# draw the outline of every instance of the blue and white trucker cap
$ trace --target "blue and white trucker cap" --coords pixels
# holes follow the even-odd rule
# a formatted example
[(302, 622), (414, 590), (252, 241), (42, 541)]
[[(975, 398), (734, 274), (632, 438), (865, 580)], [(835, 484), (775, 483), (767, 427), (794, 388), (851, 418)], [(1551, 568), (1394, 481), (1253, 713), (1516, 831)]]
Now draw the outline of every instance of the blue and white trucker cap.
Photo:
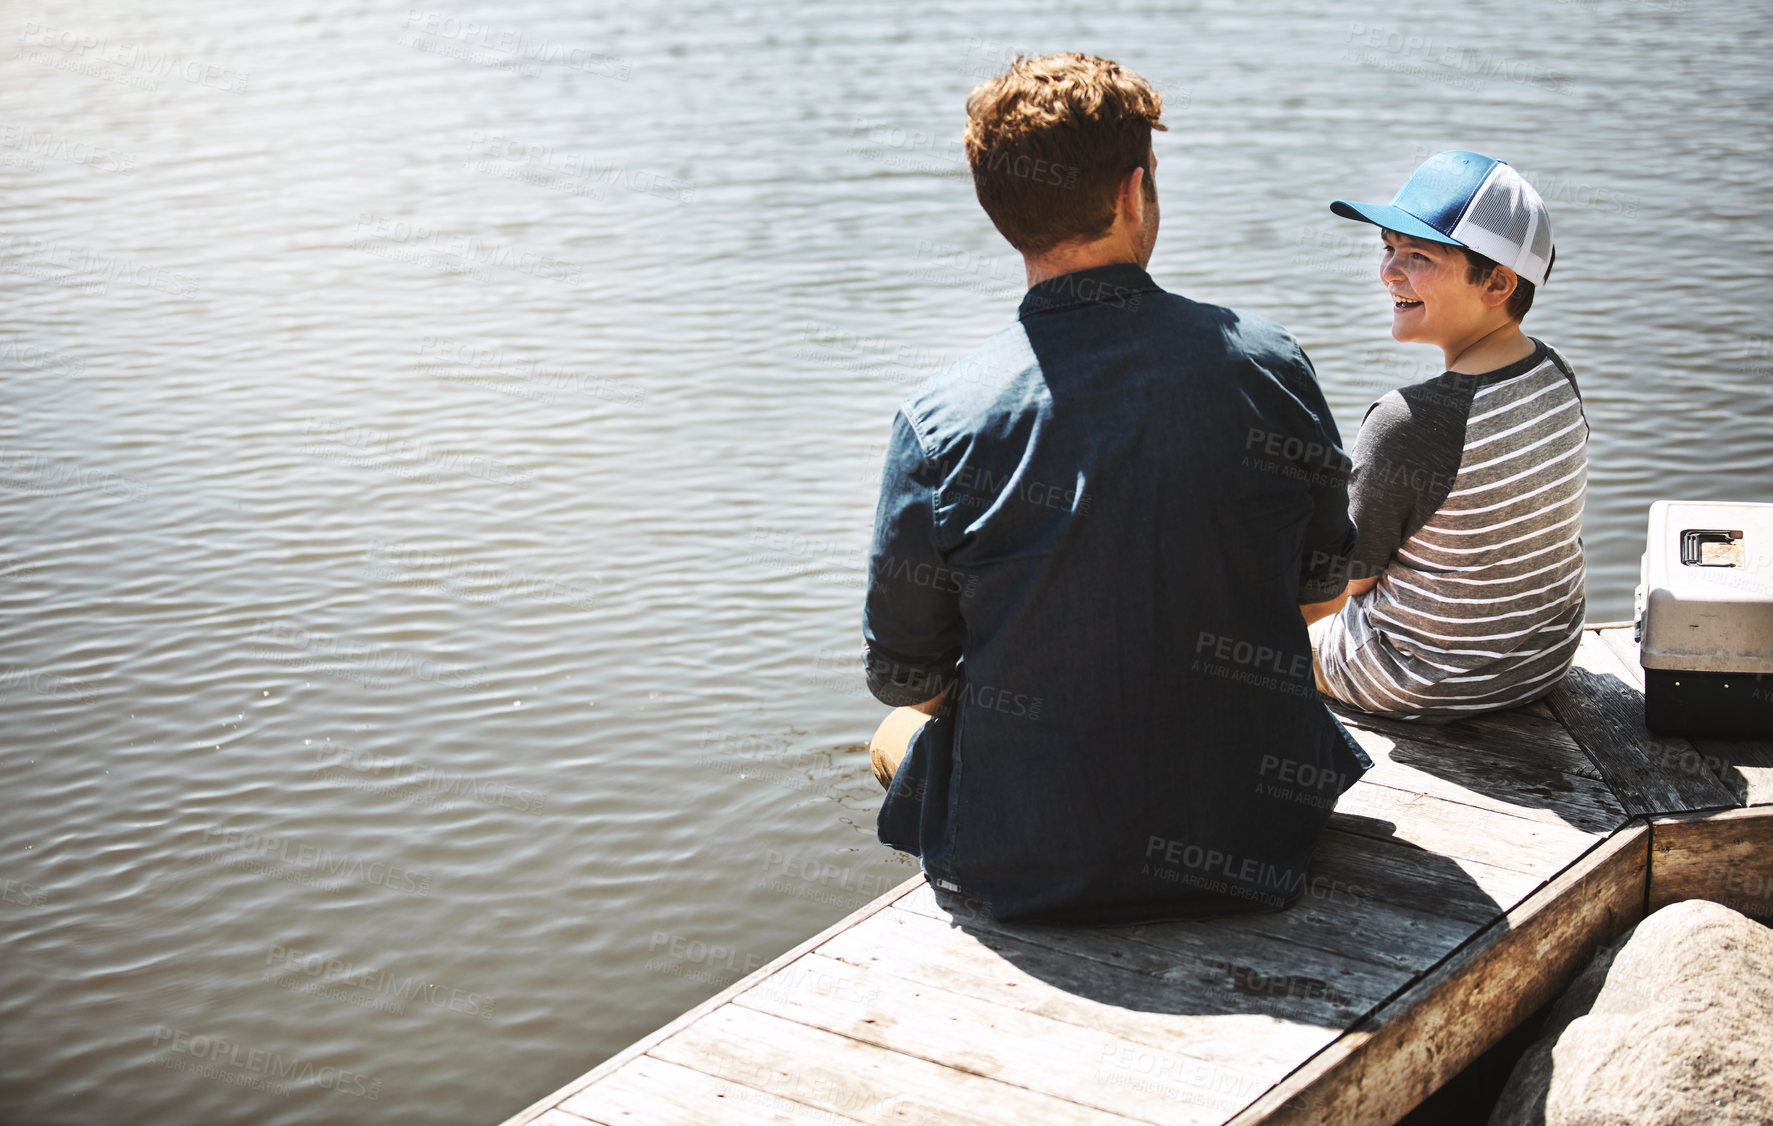
[(1345, 218), (1368, 222), (1417, 238), (1468, 248), (1510, 268), (1537, 287), (1544, 284), (1552, 256), (1553, 244), (1549, 215), (1541, 195), (1508, 163), (1463, 150), (1438, 153), (1422, 163), (1400, 188), (1389, 205), (1343, 201), (1331, 202), (1331, 211)]

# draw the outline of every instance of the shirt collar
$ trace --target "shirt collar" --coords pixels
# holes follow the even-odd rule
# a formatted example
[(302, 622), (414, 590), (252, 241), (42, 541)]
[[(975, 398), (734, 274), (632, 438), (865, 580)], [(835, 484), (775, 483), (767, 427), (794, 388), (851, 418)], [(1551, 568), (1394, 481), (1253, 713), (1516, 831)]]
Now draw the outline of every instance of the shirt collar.
[(1451, 373), (1460, 384), (1481, 388), (1489, 386), (1525, 375), (1548, 361), (1548, 347), (1537, 338), (1528, 337), (1535, 347), (1533, 353), (1527, 357), (1491, 371), (1479, 374)]
[(1085, 269), (1047, 279), (1029, 288), (1020, 305), (1018, 315), (1021, 320), (1035, 314), (1058, 311), (1088, 305), (1098, 305), (1119, 309), (1137, 305), (1135, 294), (1162, 291), (1142, 267), (1130, 262), (1120, 262)]

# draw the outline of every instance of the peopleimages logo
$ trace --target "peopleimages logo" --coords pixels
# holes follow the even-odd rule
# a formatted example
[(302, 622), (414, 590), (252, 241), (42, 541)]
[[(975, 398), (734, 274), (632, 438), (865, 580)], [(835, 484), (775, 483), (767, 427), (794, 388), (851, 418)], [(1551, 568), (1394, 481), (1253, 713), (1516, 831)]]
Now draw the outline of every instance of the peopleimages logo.
[(976, 593), (979, 577), (925, 561), (907, 559), (889, 554), (883, 554), (873, 558), (870, 569), (870, 579), (875, 582), (897, 581), (969, 598)]
[(26, 686), (40, 695), (81, 704), (89, 703), (98, 697), (87, 683), (43, 670), (9, 664), (0, 667), (0, 701), (6, 700), (14, 687)]
[(664, 950), (666, 954), (650, 958), (642, 967), (650, 972), (683, 978), (692, 982), (724, 984), (750, 973), (765, 964), (767, 959), (753, 952), (706, 942), (670, 932), (653, 931), (648, 952)]
[(404, 1015), (406, 1003), (413, 1002), (438, 1010), (490, 1018), (497, 999), (485, 995), (427, 981), (417, 976), (404, 977), (385, 969), (273, 944), (266, 954), (266, 980), (282, 987)]
[(0, 149), (15, 151), (34, 157), (41, 157), (118, 174), (134, 175), (137, 158), (136, 154), (115, 149), (83, 139), (58, 134), (37, 132), (28, 127), (15, 124), (0, 124)]
[(43, 888), (31, 883), (8, 879), (0, 882), (0, 902), (17, 904), (26, 907), (40, 907), (47, 901)]
[[(392, 543), (378, 539), (372, 540), (364, 571), (374, 577), (396, 581), (416, 581), (425, 584), (424, 588), (481, 601), (500, 603), (512, 594), (546, 603), (569, 605), (579, 609), (590, 609), (597, 597), (597, 592), (569, 581), (579, 576), (562, 579), (544, 574), (504, 568), (490, 561), (468, 559), (443, 550), (429, 550), (410, 543)], [(591, 576), (601, 584), (601, 577)]]
[(1038, 292), (1032, 290), (1025, 299), (1031, 310), (1042, 310), (1075, 303), (1096, 304), (1134, 312), (1140, 307), (1141, 299), (1139, 292), (1129, 288), (1082, 276), (1080, 272), (1074, 272), (1042, 283)]
[(547, 796), (536, 791), (429, 767), (407, 760), (333, 744), (329, 741), (312, 749), (316, 764), (310, 777), (331, 777), (376, 793), (395, 794), (405, 801), (431, 806), (456, 798), (476, 801), (525, 813), (541, 810)]
[(593, 378), (589, 373), (549, 366), (540, 359), (520, 356), (501, 345), (486, 345), (478, 341), (425, 335), (416, 350), (425, 368), (443, 368), (446, 374), (468, 378), (509, 394), (554, 403), (552, 392), (559, 391), (624, 404), (639, 403), (647, 397), (647, 390), (615, 378)]
[[(859, 871), (856, 867), (840, 867), (821, 858), (796, 855), (771, 849), (766, 851), (763, 869), (766, 876), (752, 885), (797, 895), (802, 898), (822, 898), (815, 892), (835, 890), (867, 898), (875, 897), (887, 891), (892, 883), (886, 875)], [(847, 902), (833, 898), (832, 902)]]
[(1187, 671), (1256, 688), (1276, 690), (1289, 695), (1316, 698), (1310, 653), (1289, 653), (1271, 646), (1202, 631), (1197, 640), (1194, 658)]
[(122, 43), (103, 38), (83, 29), (45, 25), (35, 21), (25, 21), (19, 40), (27, 46), (44, 48), (46, 52), (61, 52), (60, 56), (49, 56), (81, 65), (67, 67), (107, 78), (124, 75), (136, 80), (127, 84), (158, 90), (157, 77), (176, 77), (188, 83), (232, 93), (245, 93), (250, 75), (147, 46)]
[(156, 290), (174, 296), (188, 296), (196, 293), (204, 282), (201, 278), (144, 262), (134, 257), (112, 253), (91, 244), (64, 243), (25, 235), (0, 236), (0, 258), (6, 259), (6, 272), (23, 273), (60, 284), (102, 289), (114, 281)]
[(70, 353), (56, 353), (21, 341), (12, 341), (0, 347), (0, 364), (14, 370), (38, 370), (59, 369), (63, 374), (74, 375), (83, 373), (88, 366), (85, 360)]
[[(1213, 893), (1259, 902), (1274, 908), (1285, 907), (1291, 899), (1307, 889), (1316, 898), (1334, 898), (1338, 882), (1319, 877), (1308, 885), (1308, 874), (1256, 858), (1242, 857), (1200, 844), (1150, 834), (1140, 874), (1166, 881), (1184, 884)], [(1360, 892), (1351, 885), (1345, 890), (1359, 902)]]
[(205, 829), (205, 843), (219, 841), (223, 847), (253, 863), (273, 859), (298, 871), (285, 873), (295, 882), (312, 883), (316, 876), (340, 877), (406, 894), (421, 896), (429, 895), (432, 877), (406, 868), (359, 857), (256, 832), (211, 825)]
[(0, 449), (0, 489), (34, 495), (54, 496), (91, 491), (126, 500), (139, 499), (149, 491), (141, 482), (110, 471), (53, 458), (38, 452), (13, 449)]
[(550, 255), (505, 244), (491, 242), (473, 235), (448, 233), (428, 224), (381, 214), (360, 213), (352, 227), (360, 249), (371, 237), (417, 250), (454, 256), (459, 262), (473, 266), (485, 265), (508, 270), (543, 280), (558, 281), (569, 286), (577, 286), (583, 276), (583, 267), (579, 264), (558, 259)]
[(1353, 785), (1359, 776), (1309, 762), (1264, 753), (1260, 762), (1255, 793), (1326, 810), (1334, 809), (1339, 796)]
[(417, 33), (504, 55), (511, 60), (565, 65), (569, 69), (625, 81), (631, 76), (632, 63), (628, 60), (547, 39), (539, 39), (517, 28), (492, 25), (460, 17), (451, 12), (429, 9), (409, 9), (403, 27)]
[(152, 1030), (152, 1047), (167, 1049), (155, 1062), (165, 1068), (191, 1072), (237, 1085), (288, 1094), (288, 1088), (271, 1080), (291, 1080), (374, 1101), (378, 1100), (383, 1081), (368, 1075), (310, 1061), (261, 1048), (252, 1048), (236, 1042), (159, 1025)]
[[(284, 623), (258, 621), (248, 639), (259, 645), (274, 645), (313, 655), (323, 660), (304, 663), (297, 668), (336, 673), (350, 679), (375, 686), (374, 673), (396, 673), (465, 690), (481, 688), (486, 683), (473, 671), (449, 667), (418, 654), (355, 642)], [(337, 661), (340, 667), (329, 667), (328, 661)]]

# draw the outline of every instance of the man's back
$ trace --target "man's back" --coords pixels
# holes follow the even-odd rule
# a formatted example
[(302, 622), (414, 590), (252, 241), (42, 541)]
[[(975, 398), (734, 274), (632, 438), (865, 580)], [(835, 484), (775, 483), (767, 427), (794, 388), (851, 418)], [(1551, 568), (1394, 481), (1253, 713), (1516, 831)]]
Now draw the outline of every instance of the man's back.
[(953, 677), (942, 713), (917, 734), (880, 811), (881, 839), (921, 856), (930, 878), (977, 895), (997, 917), (1032, 915), (1109, 921), (1278, 909), (1299, 892), (1310, 850), (1335, 798), (1362, 768), (1359, 750), (1317, 698), (1300, 604), (1334, 596), (1337, 564), (1353, 547), (1338, 438), (1306, 358), (1278, 325), (1162, 292), (1138, 266), (1124, 262), (1057, 277), (1031, 288), (1018, 323), (911, 395), (896, 423), (879, 510), (865, 626), (871, 687), (888, 704), (921, 702)]

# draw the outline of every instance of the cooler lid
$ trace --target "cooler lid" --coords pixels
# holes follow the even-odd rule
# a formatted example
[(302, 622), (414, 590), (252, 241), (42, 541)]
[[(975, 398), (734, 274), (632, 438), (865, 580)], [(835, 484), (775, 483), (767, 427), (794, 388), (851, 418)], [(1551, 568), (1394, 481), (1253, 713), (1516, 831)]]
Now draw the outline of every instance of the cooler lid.
[(1640, 660), (1645, 668), (1773, 674), (1773, 503), (1658, 501), (1651, 506), (1643, 571), (1643, 615)]

